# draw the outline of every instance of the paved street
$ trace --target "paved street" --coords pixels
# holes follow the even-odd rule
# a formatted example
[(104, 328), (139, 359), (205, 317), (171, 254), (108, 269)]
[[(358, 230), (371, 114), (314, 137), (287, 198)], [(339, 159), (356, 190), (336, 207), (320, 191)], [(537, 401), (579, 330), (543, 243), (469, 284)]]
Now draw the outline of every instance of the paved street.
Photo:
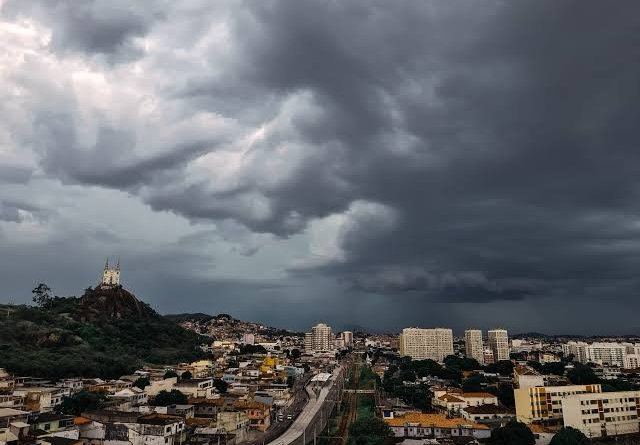
[[(271, 441), (283, 434), (286, 429), (293, 424), (298, 415), (301, 413), (310, 397), (305, 387), (312, 375), (306, 375), (296, 381), (293, 388), (295, 397), (294, 402), (286, 410), (284, 414), (284, 421), (280, 422), (275, 421), (267, 431), (263, 433), (256, 431), (250, 431), (247, 440), (242, 443), (253, 445), (262, 445)], [(286, 420), (290, 414), (293, 420)]]
[(317, 399), (309, 384), (305, 388), (309, 396), (309, 400), (300, 414), (289, 428), (279, 437), (271, 441), (268, 445), (287, 445), (293, 442), (300, 437), (311, 422), (318, 413), (329, 393), (332, 385), (336, 378), (340, 374), (341, 367), (337, 367), (334, 371), (330, 380), (322, 389)]

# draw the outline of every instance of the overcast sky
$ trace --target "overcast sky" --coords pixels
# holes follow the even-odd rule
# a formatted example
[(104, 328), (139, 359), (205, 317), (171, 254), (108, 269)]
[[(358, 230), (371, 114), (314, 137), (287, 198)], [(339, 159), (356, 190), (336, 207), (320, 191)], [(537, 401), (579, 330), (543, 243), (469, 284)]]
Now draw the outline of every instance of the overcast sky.
[(640, 51), (640, 4), (636, 1), (369, 1), (51, 0), (0, 0), (0, 301), (29, 302), (34, 284), (46, 281), (57, 295), (75, 295), (98, 281), (106, 256), (122, 259), (122, 284), (162, 313), (189, 312), (221, 313), (286, 328), (304, 329), (321, 320), (334, 326), (357, 325), (380, 332), (410, 326), (505, 327), (514, 332), (579, 333), (640, 333)]

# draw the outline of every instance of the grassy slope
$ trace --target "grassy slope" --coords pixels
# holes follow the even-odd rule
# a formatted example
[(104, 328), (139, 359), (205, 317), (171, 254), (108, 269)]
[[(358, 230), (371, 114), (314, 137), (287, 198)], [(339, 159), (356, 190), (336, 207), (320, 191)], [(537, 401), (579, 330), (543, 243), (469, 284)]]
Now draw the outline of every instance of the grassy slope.
[(12, 313), (6, 318), (6, 306), (0, 305), (0, 313), (3, 317), (0, 327), (0, 366), (20, 375), (29, 375), (53, 378), (72, 376), (87, 376), (114, 377), (130, 372), (145, 363), (164, 364), (173, 364), (202, 357), (202, 353), (196, 347), (207, 339), (185, 329), (158, 315), (145, 319), (128, 318), (122, 319), (102, 317), (89, 321), (80, 321), (77, 312), (79, 298), (60, 299), (50, 308), (45, 310), (26, 306), (11, 306)]

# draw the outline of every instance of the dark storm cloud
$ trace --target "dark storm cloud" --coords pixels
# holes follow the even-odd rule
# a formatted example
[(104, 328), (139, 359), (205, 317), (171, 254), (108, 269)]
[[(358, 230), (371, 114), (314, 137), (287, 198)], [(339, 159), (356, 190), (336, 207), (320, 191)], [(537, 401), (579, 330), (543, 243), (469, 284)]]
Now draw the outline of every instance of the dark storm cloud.
[[(234, 224), (221, 231), (208, 228), (181, 238), (173, 248), (182, 249), (220, 241), (239, 242), (239, 256), (257, 257), (269, 233), (282, 243), (322, 226), (336, 241), (327, 261), (290, 270), (291, 282), (268, 292), (279, 301), (296, 292), (311, 301), (333, 291), (337, 305), (346, 300), (355, 317), (367, 301), (381, 313), (390, 314), (400, 298), (414, 309), (399, 309), (380, 323), (397, 327), (426, 313), (468, 321), (462, 315), (480, 301), (492, 309), (482, 316), (485, 324), (497, 323), (509, 314), (552, 303), (565, 310), (580, 302), (629, 301), (640, 285), (635, 276), (640, 267), (640, 135), (640, 63), (634, 38), (640, 31), (640, 4), (628, 0), (605, 5), (594, 1), (482, 2), (357, 2), (283, 1), (233, 2), (222, 12), (194, 1), (187, 12), (172, 4), (136, 3), (135, 7), (95, 1), (74, 9), (69, 2), (36, 2), (29, 6), (10, 0), (3, 8), (15, 17), (32, 14), (52, 27), (52, 52), (107, 55), (125, 64), (133, 57), (144, 58), (135, 37), (149, 36), (152, 55), (142, 66), (162, 109), (170, 108), (165, 121), (147, 128), (138, 120), (97, 118), (96, 144), (83, 145), (76, 131), (76, 98), (45, 89), (42, 94), (56, 104), (54, 110), (41, 104), (32, 111), (37, 123), (32, 140), (40, 169), (66, 183), (104, 186), (131, 192), (157, 211), (171, 211), (197, 223)], [(184, 143), (163, 140), (163, 123), (206, 112), (238, 125), (226, 133), (200, 128), (185, 131)], [(260, 285), (243, 288), (233, 280), (214, 284), (221, 294), (256, 292)], [(167, 22), (174, 25), (169, 43), (152, 32)], [(290, 283), (319, 280), (325, 288), (291, 288)], [(224, 26), (219, 38), (212, 23), (222, 14)], [(179, 27), (176, 22), (198, 15), (192, 26)], [(355, 203), (367, 203), (365, 215), (354, 211)], [(16, 220), (15, 210), (5, 210), (5, 220)], [(191, 288), (196, 293), (207, 286), (205, 279)], [(515, 318), (514, 325), (528, 326), (526, 319)], [(168, 292), (157, 294), (170, 307)], [(236, 148), (241, 155), (223, 157)]]
[[(503, 291), (492, 282), (539, 280), (547, 292), (567, 278), (579, 280), (575, 291), (580, 293), (580, 280), (598, 274), (606, 278), (632, 276), (640, 265), (637, 259), (639, 177), (638, 140), (640, 65), (631, 35), (640, 30), (637, 5), (626, 1), (603, 10), (596, 2), (538, 2), (525, 5), (498, 3), (474, 11), (466, 4), (405, 3), (392, 11), (375, 4), (359, 7), (341, 4), (323, 5), (313, 2), (278, 2), (258, 5), (251, 12), (253, 28), (244, 28), (246, 57), (259, 69), (251, 74), (256, 82), (285, 91), (309, 88), (322, 111), (316, 120), (299, 125), (305, 137), (320, 150), (329, 139), (340, 148), (343, 163), (336, 176), (348, 185), (344, 200), (354, 196), (388, 205), (401, 213), (400, 224), (387, 236), (370, 239), (363, 227), (343, 237), (349, 261), (329, 271), (373, 282), (380, 280), (379, 270), (418, 269), (423, 274), (483, 273), (487, 285), (470, 285), (465, 292), (469, 300), (525, 298), (531, 293), (528, 287)], [(376, 284), (377, 289), (433, 290), (428, 280), (406, 280)], [(288, 201), (303, 195), (308, 206), (323, 202), (306, 193), (306, 175), (279, 198)], [(393, 151), (403, 138), (409, 142), (406, 154)], [(341, 210), (338, 205), (321, 207), (326, 212)]]

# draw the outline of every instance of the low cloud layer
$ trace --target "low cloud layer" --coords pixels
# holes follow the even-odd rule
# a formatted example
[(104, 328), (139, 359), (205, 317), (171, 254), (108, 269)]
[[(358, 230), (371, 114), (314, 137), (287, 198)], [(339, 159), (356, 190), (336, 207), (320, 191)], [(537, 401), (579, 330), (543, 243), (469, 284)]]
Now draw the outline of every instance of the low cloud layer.
[(590, 1), (512, 3), (420, 2), (219, 1), (88, 2), (0, 0), (0, 255), (7, 299), (27, 301), (31, 285), (44, 280), (60, 293), (77, 293), (96, 278), (106, 255), (123, 258), (123, 282), (162, 312), (227, 312), (299, 330), (320, 319), (339, 325), (354, 324), (377, 330), (393, 330), (407, 325), (467, 327), (503, 325), (515, 331), (622, 333), (639, 331), (635, 319), (640, 221), (640, 169), (637, 124), (640, 119), (640, 69), (634, 37), (640, 28), (640, 6), (629, 0), (606, 5)]

